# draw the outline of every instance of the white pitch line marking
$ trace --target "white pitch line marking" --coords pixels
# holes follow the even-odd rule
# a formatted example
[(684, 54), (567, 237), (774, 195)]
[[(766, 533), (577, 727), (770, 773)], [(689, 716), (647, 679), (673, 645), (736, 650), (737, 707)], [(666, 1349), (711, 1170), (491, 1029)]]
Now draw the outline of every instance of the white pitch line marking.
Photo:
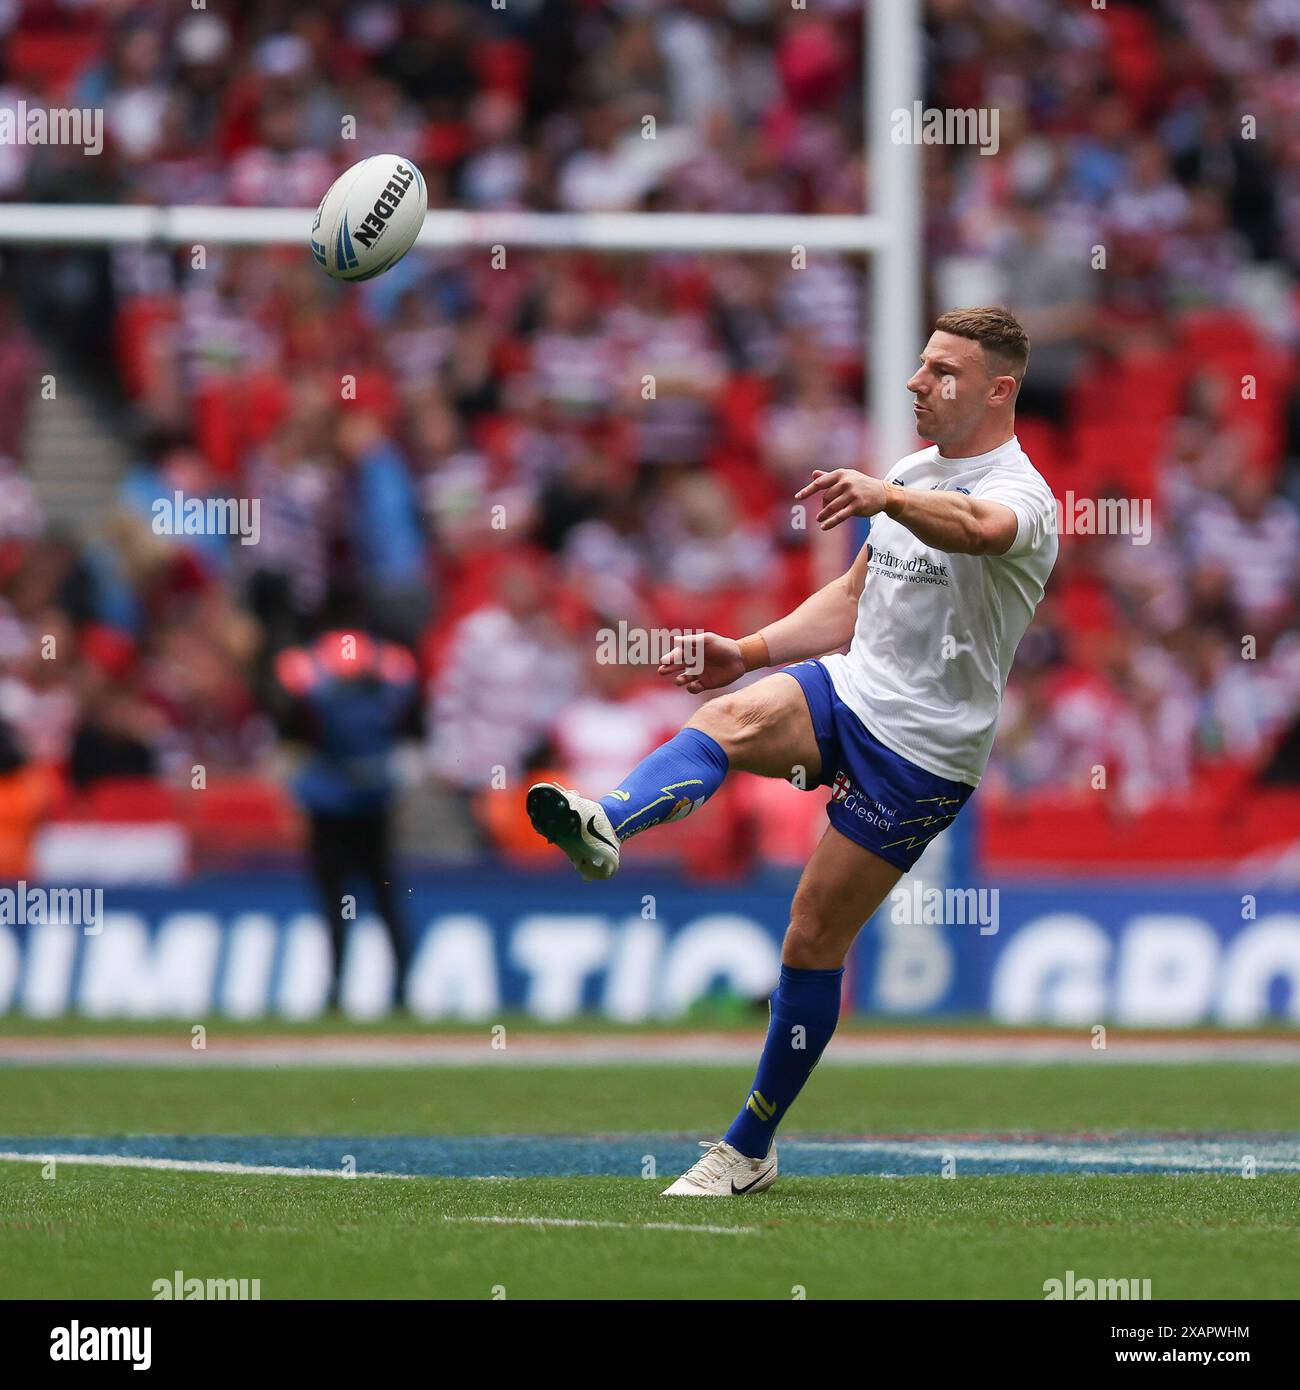
[(202, 1160), (186, 1160), (117, 1155), (62, 1153), (26, 1153), (1, 1151), (0, 1161), (39, 1164), (50, 1161), (66, 1164), (232, 1174), (236, 1175), (301, 1176), (340, 1178), (379, 1178), (407, 1180), (418, 1175), (360, 1171), (351, 1175), (339, 1169), (244, 1164), (230, 1161)]
[(664, 1222), (625, 1222), (559, 1218), (484, 1216), (443, 1216), (445, 1222), (469, 1224), (518, 1225), (541, 1227), (582, 1228), (692, 1232), (720, 1235), (759, 1235), (761, 1231), (753, 1227), (736, 1227)]
[[(1186, 1149), (1162, 1153), (1139, 1149), (1027, 1144), (982, 1145), (855, 1141), (796, 1141), (790, 1145), (810, 1149), (825, 1149), (902, 1157), (942, 1158), (948, 1156), (961, 1160), (984, 1160), (1006, 1162), (1025, 1160), (1047, 1161), (1076, 1166), (1099, 1163), (1131, 1165), (1135, 1167), (1179, 1167), (1210, 1171), (1228, 1171), (1240, 1168), (1242, 1158), (1248, 1150), (1248, 1142), (1243, 1139), (1241, 1151), (1193, 1152)], [(1256, 1157), (1256, 1168), (1280, 1171), (1294, 1171), (1300, 1163), (1296, 1158)]]
[[(388, 1041), (372, 1037), (302, 1039), (235, 1036), (225, 1045), (194, 1051), (186, 1038), (170, 1042), (146, 1035), (66, 1038), (0, 1037), (0, 1067), (207, 1067), (222, 1068), (303, 1067), (601, 1067), (611, 1065), (749, 1065), (762, 1042), (761, 1036), (696, 1035), (661, 1037), (654, 1035), (603, 1038), (535, 1036), (496, 1053), (484, 1042), (457, 1037), (419, 1036)], [(1242, 1038), (1122, 1039), (1102, 1053), (1077, 1040), (1054, 1038), (947, 1037), (920, 1033), (907, 1038), (854, 1035), (836, 1039), (823, 1060), (826, 1066), (969, 1065), (1113, 1065), (1212, 1062), (1295, 1066), (1300, 1063), (1300, 1039)]]

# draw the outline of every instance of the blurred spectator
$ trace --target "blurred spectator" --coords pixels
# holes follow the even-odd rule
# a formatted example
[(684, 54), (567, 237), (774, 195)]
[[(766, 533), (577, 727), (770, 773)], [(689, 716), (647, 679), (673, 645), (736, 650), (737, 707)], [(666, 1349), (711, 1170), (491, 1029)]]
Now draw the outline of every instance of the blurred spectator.
[(69, 758), (69, 774), (74, 785), (83, 789), (98, 780), (109, 778), (142, 778), (154, 776), (159, 770), (153, 747), (161, 728), (161, 721), (126, 685), (105, 684), (87, 698), (84, 714), (73, 738)]
[(1243, 472), (1231, 480), (1228, 498), (1210, 497), (1192, 523), (1189, 540), (1198, 565), (1220, 565), (1229, 576), (1232, 595), (1248, 631), (1277, 620), (1282, 613), (1294, 613), (1300, 588), (1300, 515), (1290, 501), (1274, 495), (1269, 482), (1257, 473)]
[(447, 635), (444, 664), (434, 691), (432, 762), (435, 770), (449, 785), (467, 795), (481, 788), (516, 784), (550, 738), (552, 728), (579, 689), (580, 664), (576, 650), (552, 611), (548, 587), (552, 577), (549, 563), (513, 556), (502, 570), (495, 586), (495, 600), (462, 619)]
[(1069, 389), (1078, 376), (1093, 333), (1099, 274), (1091, 269), (1079, 246), (1064, 244), (1049, 228), (1044, 206), (1039, 200), (1023, 199), (1012, 206), (1007, 239), (997, 261), (1002, 284), (1002, 297), (1020, 320), (1030, 337), (1032, 369), (1026, 376), (1017, 401), (1017, 413), (1045, 418), (1056, 424), (1064, 423)]
[(42, 817), (55, 802), (57, 793), (57, 780), (50, 766), (32, 761), (21, 747), (13, 730), (0, 717), (0, 880), (12, 881), (23, 878), (29, 871), (28, 856), (31, 839)]
[(369, 623), (377, 632), (413, 646), (427, 617), (429, 568), (414, 486), (406, 463), (373, 416), (362, 412), (347, 412), (339, 428), (339, 450), (352, 471), (350, 486), (353, 523), (352, 538), (357, 552), (357, 578), (366, 597)]
[(231, 201), (243, 205), (297, 207), (313, 205), (330, 183), (333, 171), (330, 157), (308, 144), (305, 128), (306, 114), (298, 98), (289, 92), (273, 92), (267, 96), (259, 120), (260, 142), (237, 155), (230, 168)]
[[(11, 297), (0, 294), (0, 460), (0, 475), (11, 467), (11, 460), (22, 456), (26, 429), (38, 368), (38, 360), (34, 340), (14, 310)], [(0, 528), (4, 527), (6, 507), (0, 498)]]
[(0, 542), (18, 538), (35, 539), (41, 535), (44, 525), (44, 516), (34, 488), (29, 478), (19, 470), (12, 458), (0, 454)]
[(360, 627), (343, 625), (322, 633), (311, 646), (286, 648), (277, 659), (278, 690), (273, 700), (284, 734), (307, 743), (312, 753), (294, 780), (294, 790), (309, 819), (312, 872), (330, 930), (333, 968), (329, 1007), (337, 1009), (348, 923), (357, 919), (355, 900), (348, 892), (356, 878), (365, 882), (387, 931), (395, 960), (394, 998), (402, 1003), (410, 955), (404, 923), (398, 909), (390, 825), (394, 786), (390, 761), (397, 740), (417, 732), (418, 691), (414, 658), (404, 648), (382, 640)]

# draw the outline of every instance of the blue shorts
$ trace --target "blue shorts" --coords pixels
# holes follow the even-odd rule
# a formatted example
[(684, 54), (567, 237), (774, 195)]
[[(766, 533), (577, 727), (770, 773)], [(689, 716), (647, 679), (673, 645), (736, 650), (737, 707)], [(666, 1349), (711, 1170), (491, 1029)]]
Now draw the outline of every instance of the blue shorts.
[(910, 870), (928, 843), (950, 825), (975, 788), (925, 771), (882, 744), (838, 696), (827, 669), (818, 660), (808, 660), (784, 669), (803, 687), (822, 760), (820, 784), (833, 788), (827, 808), (829, 821), (840, 833), (900, 869)]

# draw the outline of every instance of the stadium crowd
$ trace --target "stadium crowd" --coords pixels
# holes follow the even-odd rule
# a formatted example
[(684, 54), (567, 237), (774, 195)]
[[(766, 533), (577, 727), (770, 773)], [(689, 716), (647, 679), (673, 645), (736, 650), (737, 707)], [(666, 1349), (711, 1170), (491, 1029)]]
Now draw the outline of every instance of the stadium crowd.
[[(794, 606), (819, 563), (791, 496), (813, 466), (884, 468), (863, 415), (864, 263), (854, 258), (649, 255), (417, 253), (368, 286), (337, 286), (313, 266), (305, 248), (25, 252), (5, 266), (0, 388), (0, 820), (17, 838), (57, 800), (52, 771), (81, 789), (105, 777), (267, 772), (275, 765), (274, 655), (316, 633), (337, 590), (362, 598), (368, 629), (413, 650), (427, 685), (428, 772), (473, 809), (482, 832), (514, 845), (518, 824), (485, 794), (547, 767), (600, 790), (691, 708), (631, 664), (600, 661), (602, 633), (691, 628), (744, 632)], [(1263, 775), (1300, 711), (1300, 296), (1300, 11), (1283, 0), (1166, 0), (1092, 8), (1041, 0), (930, 0), (927, 104), (997, 109), (1000, 150), (924, 145), (930, 306), (1002, 301), (1022, 316), (1034, 345), (1019, 437), (1061, 497), (1131, 499), (1147, 529), (1096, 537), (1066, 509), (1061, 560), (1012, 678), (989, 780), (993, 796), (1085, 796), (1106, 767), (1117, 815), (1183, 795), (1225, 761)], [(49, 1), (6, 8), (1, 103), (103, 105), (106, 153), (0, 146), (0, 197), (312, 206), (339, 170), (372, 152), (407, 152), (426, 172), (432, 207), (836, 213), (870, 206), (861, 134), (861, 13), (850, 0), (802, 8), (756, 0), (514, 0), (503, 9), (454, 3), (276, 4), (194, 11), (184, 3), (124, 3), (101, 11)], [(137, 457), (110, 509), (82, 536), (47, 526), (23, 454), (47, 341), (30, 295), (39, 280), (84, 344), (107, 342)], [(153, 504), (176, 494), (259, 498), (260, 537), (155, 534)]]

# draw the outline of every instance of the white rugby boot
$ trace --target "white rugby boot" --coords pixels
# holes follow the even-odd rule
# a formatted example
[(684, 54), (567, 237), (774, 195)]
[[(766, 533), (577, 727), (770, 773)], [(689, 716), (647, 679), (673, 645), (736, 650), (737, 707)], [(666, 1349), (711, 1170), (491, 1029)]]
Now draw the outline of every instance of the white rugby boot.
[(605, 810), (599, 803), (552, 782), (534, 784), (527, 793), (526, 808), (534, 830), (566, 853), (583, 878), (589, 881), (608, 880), (618, 871), (620, 856), (619, 839)]
[(684, 1174), (663, 1192), (660, 1196), (727, 1196), (750, 1195), (766, 1190), (776, 1181), (778, 1170), (776, 1145), (774, 1141), (764, 1159), (751, 1159), (724, 1141), (711, 1144), (707, 1141), (700, 1141), (707, 1152)]

